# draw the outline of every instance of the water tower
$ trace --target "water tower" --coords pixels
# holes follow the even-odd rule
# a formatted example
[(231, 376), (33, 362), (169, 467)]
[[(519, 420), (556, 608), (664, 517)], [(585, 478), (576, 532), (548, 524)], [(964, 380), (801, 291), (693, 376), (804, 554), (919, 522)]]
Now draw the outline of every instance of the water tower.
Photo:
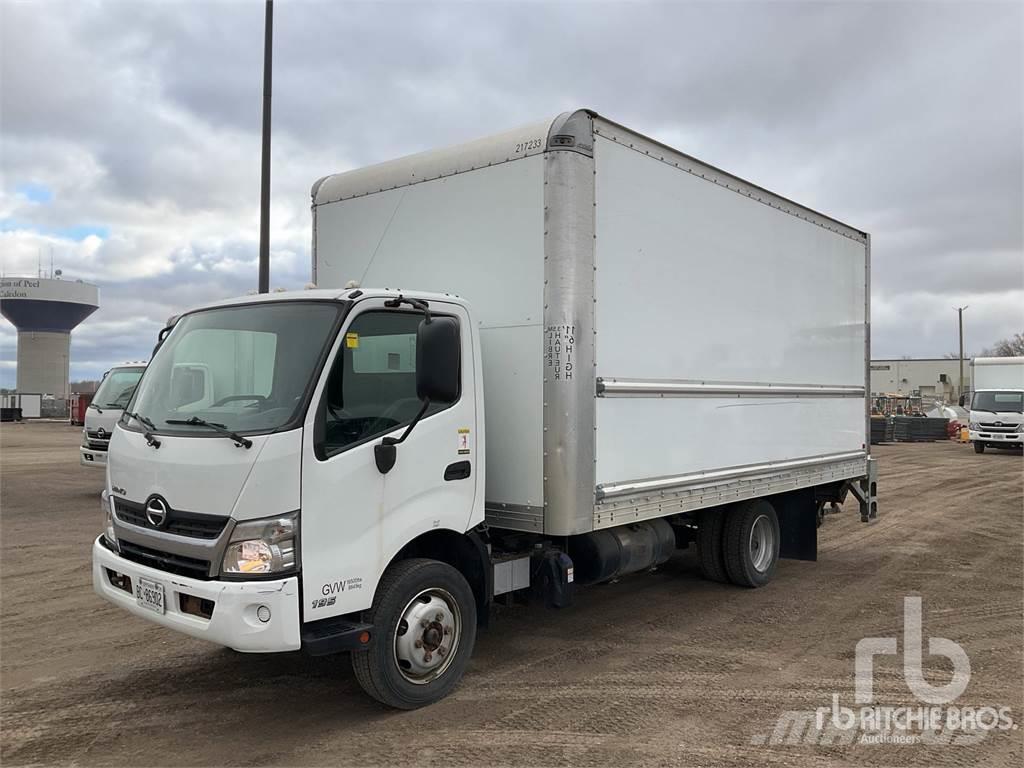
[(70, 335), (72, 330), (98, 308), (99, 291), (95, 285), (77, 281), (41, 278), (0, 278), (0, 313), (18, 330), (17, 351), (17, 392), (48, 394), (65, 400), (68, 396), (69, 382)]

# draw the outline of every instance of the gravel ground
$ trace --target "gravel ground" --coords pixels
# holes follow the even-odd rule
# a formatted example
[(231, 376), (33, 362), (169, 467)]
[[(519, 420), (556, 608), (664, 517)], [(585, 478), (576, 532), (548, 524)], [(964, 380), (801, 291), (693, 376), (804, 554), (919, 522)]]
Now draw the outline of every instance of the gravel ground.
[[(771, 735), (781, 714), (830, 706), (834, 692), (849, 706), (853, 699), (854, 650), (860, 638), (901, 636), (904, 595), (923, 597), (925, 633), (959, 642), (970, 657), (972, 677), (957, 706), (1005, 706), (1024, 725), (1022, 627), (1024, 524), (1024, 465), (1019, 454), (974, 454), (969, 446), (945, 443), (880, 446), (880, 520), (863, 526), (851, 502), (841, 514), (827, 516), (821, 531), (818, 563), (782, 561), (774, 583), (758, 591), (702, 582), (690, 551), (655, 572), (578, 592), (575, 606), (557, 613), (536, 605), (497, 608), (491, 628), (481, 634), (467, 678), (450, 698), (421, 711), (402, 713), (385, 710), (361, 694), (345, 657), (312, 659), (299, 654), (245, 656), (173, 633), (106, 605), (91, 592), (90, 546), (100, 527), (101, 472), (78, 467), (78, 428), (42, 423), (4, 426), (0, 432), (0, 687), (0, 757), (4, 765), (568, 765), (1008, 765), (1024, 764), (1024, 729), (992, 732), (976, 743), (958, 745), (805, 743), (773, 745)], [(876, 704), (921, 706), (907, 687), (898, 656), (878, 656), (874, 683)], [(951, 664), (929, 654), (925, 646), (925, 678), (938, 686), (950, 679)]]

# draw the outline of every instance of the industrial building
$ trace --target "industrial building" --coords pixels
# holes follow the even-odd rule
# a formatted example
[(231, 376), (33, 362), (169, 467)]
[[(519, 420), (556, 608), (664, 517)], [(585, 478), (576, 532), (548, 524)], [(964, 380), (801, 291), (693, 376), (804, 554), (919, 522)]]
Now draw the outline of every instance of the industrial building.
[[(934, 358), (917, 359), (886, 359), (872, 360), (870, 381), (871, 395), (897, 394), (921, 397), (924, 401), (955, 403), (961, 394), (960, 381), (960, 359)], [(966, 358), (963, 363), (964, 391), (971, 391), (972, 360)]]
[(51, 397), (58, 401), (66, 401), (69, 392), (70, 343), (72, 330), (99, 307), (99, 292), (97, 286), (77, 280), (60, 280), (58, 271), (55, 278), (31, 277), (0, 277), (0, 313), (18, 330), (16, 387), (19, 393), (35, 393)]

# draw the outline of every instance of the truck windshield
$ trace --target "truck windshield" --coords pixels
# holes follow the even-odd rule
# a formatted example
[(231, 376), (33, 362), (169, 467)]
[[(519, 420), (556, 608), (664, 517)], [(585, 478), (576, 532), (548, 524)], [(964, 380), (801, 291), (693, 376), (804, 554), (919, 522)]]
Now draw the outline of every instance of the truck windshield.
[(113, 368), (103, 379), (91, 403), (101, 408), (123, 409), (130, 400), (145, 367)]
[(162, 434), (217, 434), (196, 421), (193, 417), (215, 423), (230, 431), (241, 433), (266, 432), (286, 427), (299, 417), (308, 389), (333, 334), (342, 305), (333, 302), (285, 301), (204, 310), (183, 316), (157, 352), (141, 383), (131, 410), (151, 420)]
[(996, 412), (1016, 412), (1021, 413), (1024, 408), (1024, 392), (1018, 391), (981, 391), (975, 393), (972, 403), (972, 409)]

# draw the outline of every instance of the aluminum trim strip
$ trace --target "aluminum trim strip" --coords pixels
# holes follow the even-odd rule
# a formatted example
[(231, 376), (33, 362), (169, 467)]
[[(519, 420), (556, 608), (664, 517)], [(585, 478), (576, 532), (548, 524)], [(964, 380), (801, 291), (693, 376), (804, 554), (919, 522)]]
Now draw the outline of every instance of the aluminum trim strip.
[(593, 527), (592, 515), (596, 477), (596, 400), (593, 387), (596, 376), (595, 285), (595, 160), (591, 157), (577, 152), (553, 151), (546, 154), (544, 184), (544, 284), (543, 409), (543, 442), (544, 534), (563, 536), (589, 532)]
[(690, 486), (644, 494), (638, 493), (602, 502), (595, 506), (594, 519), (594, 530), (714, 507), (806, 488), (865, 477), (870, 470), (871, 459), (860, 458), (850, 460), (726, 480), (711, 481)]
[(701, 484), (706, 482), (727, 480), (787, 470), (866, 458), (867, 454), (863, 451), (816, 456), (777, 462), (773, 462), (674, 476), (626, 481), (597, 485), (597, 496), (599, 500), (618, 497), (648, 491), (659, 491)]
[(311, 189), (312, 206), (316, 207), (419, 184), (495, 166), (549, 152), (548, 137), (555, 118), (549, 118), (497, 134), (452, 146), (438, 148), (372, 165), (326, 176), (315, 182)]
[(540, 533), (544, 531), (544, 507), (537, 506), (485, 501), (485, 522), (491, 526), (511, 530)]
[(597, 396), (735, 396), (772, 397), (776, 396), (817, 397), (865, 397), (865, 387), (858, 385), (818, 385), (762, 383), (725, 383), (693, 381), (597, 378)]

